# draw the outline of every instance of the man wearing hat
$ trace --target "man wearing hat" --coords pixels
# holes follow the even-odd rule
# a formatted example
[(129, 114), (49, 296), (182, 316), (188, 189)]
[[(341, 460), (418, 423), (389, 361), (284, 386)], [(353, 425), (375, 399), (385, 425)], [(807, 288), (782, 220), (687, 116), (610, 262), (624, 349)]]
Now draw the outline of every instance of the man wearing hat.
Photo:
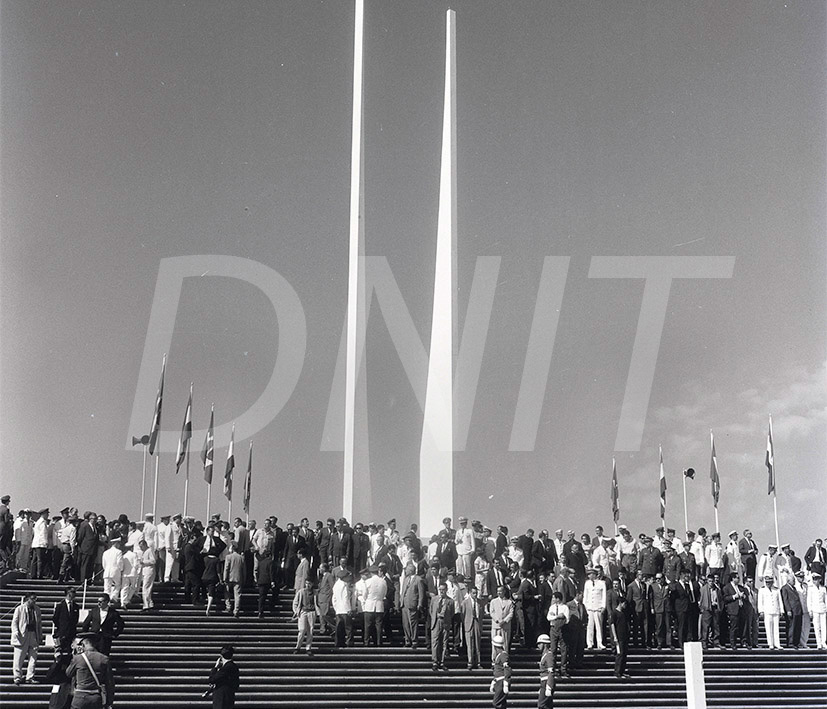
[(3, 495), (0, 499), (0, 550), (10, 554), (12, 550), (13, 524), (13, 516), (9, 507), (11, 499), (9, 495)]
[(75, 691), (72, 707), (76, 708), (88, 707), (92, 709), (99, 707), (111, 708), (114, 701), (114, 681), (109, 658), (104, 654), (98, 651), (95, 645), (96, 633), (85, 632), (78, 636), (82, 647), (82, 652), (74, 655), (66, 670), (66, 675), (75, 681)]
[(555, 660), (550, 650), (551, 640), (547, 634), (540, 634), (537, 639), (537, 646), (541, 653), (539, 664), (539, 672), (540, 684), (537, 703), (538, 709), (552, 709), (553, 705), (553, 695), (555, 687), (554, 672), (554, 664)]
[(49, 517), (49, 508), (44, 508), (38, 511), (38, 518), (34, 524), (31, 546), (32, 550), (32, 555), (31, 578), (35, 579), (46, 578), (48, 575), (49, 563), (49, 547), (51, 532), (51, 523)]
[(492, 665), (493, 677), (490, 688), (493, 695), (493, 705), (494, 709), (507, 709), (507, 699), (510, 689), (510, 682), (512, 674), (508, 654), (505, 648), (506, 643), (505, 638), (501, 635), (495, 635), (492, 639), (492, 650), (494, 657)]
[(817, 571), (812, 574), (812, 583), (809, 585), (807, 593), (807, 606), (808, 612), (815, 630), (816, 649), (827, 649), (827, 590), (823, 583), (823, 575)]
[(707, 565), (707, 571), (716, 575), (717, 579), (721, 579), (724, 565), (724, 549), (721, 543), (721, 538), (720, 533), (716, 532), (711, 535), (711, 542), (706, 546), (705, 553), (705, 557)]
[(776, 588), (773, 576), (769, 575), (764, 578), (764, 586), (758, 591), (758, 613), (763, 615), (767, 641), (769, 649), (782, 649), (780, 641), (780, 616), (784, 611), (783, 604), (779, 589)]
[(331, 601), (336, 618), (335, 647), (340, 648), (353, 645), (353, 632), (352, 617), (357, 608), (356, 595), (351, 581), (352, 577), (347, 568), (339, 567), (334, 574), (337, 578), (333, 586), (332, 597)]
[(729, 540), (725, 548), (725, 559), (728, 575), (737, 575), (739, 582), (743, 581), (744, 567), (739, 544), (738, 533), (735, 529), (729, 532)]
[(157, 556), (158, 540), (158, 529), (155, 523), (155, 517), (153, 513), (146, 513), (145, 515), (143, 533), (145, 541), (146, 540), (148, 548)]
[(588, 616), (586, 643), (587, 649), (591, 650), (596, 648), (601, 651), (606, 649), (603, 643), (603, 617), (605, 612), (607, 587), (605, 581), (597, 581), (597, 572), (595, 568), (588, 568), (587, 573), (588, 578), (585, 583), (583, 593), (583, 600)]
[(438, 589), (438, 595), (432, 598), (429, 609), (429, 619), (431, 643), (432, 669), (435, 671), (446, 670), (445, 659), (448, 654), (454, 613), (454, 603), (448, 596), (446, 582), (440, 582)]
[(759, 587), (764, 585), (764, 581), (767, 576), (773, 576), (777, 584), (777, 578), (774, 577), (775, 569), (774, 562), (777, 555), (777, 545), (769, 543), (767, 552), (763, 554), (759, 559), (756, 568), (756, 580)]
[(653, 539), (653, 547), (659, 551), (663, 554), (665, 551), (666, 547), (670, 545), (663, 536), (665, 531), (663, 527), (655, 528), (655, 536)]
[(782, 587), (788, 582), (788, 578), (793, 574), (790, 558), (790, 543), (785, 543), (781, 545), (781, 550), (775, 557), (773, 561), (773, 566), (774, 570), (773, 575), (776, 581), (777, 586)]
[(642, 534), (642, 547), (638, 555), (638, 568), (642, 571), (644, 575), (653, 576), (657, 573), (663, 571), (663, 556), (661, 552), (653, 546), (653, 538)]
[(234, 654), (234, 648), (230, 644), (221, 648), (219, 657), (210, 672), (209, 678), (210, 688), (212, 689), (213, 709), (232, 709), (235, 705), (235, 696), (240, 686), (239, 673), (238, 667), (233, 660)]
[(475, 546), (475, 542), (472, 530), (468, 527), (468, 518), (464, 516), (458, 517), (459, 528), (456, 532), (454, 540), (457, 553), (456, 570), (466, 578), (473, 577), (473, 554)]

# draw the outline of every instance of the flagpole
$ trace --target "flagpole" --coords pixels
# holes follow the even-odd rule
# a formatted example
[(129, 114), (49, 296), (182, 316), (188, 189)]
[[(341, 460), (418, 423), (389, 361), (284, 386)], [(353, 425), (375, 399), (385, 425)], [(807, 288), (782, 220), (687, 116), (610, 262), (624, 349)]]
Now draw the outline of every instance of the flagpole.
[(188, 500), (188, 488), (189, 476), (190, 460), (189, 441), (187, 444), (188, 446), (186, 454), (186, 464), (185, 481), (184, 492), (183, 515), (186, 516), (187, 514)]
[[(154, 483), (153, 500), (152, 513), (154, 517), (156, 515), (157, 499), (158, 487), (159, 465), (160, 450), (156, 448), (155, 461)], [(160, 441), (160, 433), (159, 431), (156, 441)]]
[(719, 533), (720, 531), (719, 529), (718, 512), (717, 506), (714, 507), (715, 523), (716, 533)]
[(147, 443), (143, 445), (143, 464), (142, 481), (141, 492), (140, 515), (139, 519), (144, 520), (145, 488), (146, 484), (147, 464), (148, 442)]
[(211, 485), (212, 484), (208, 483), (207, 498), (206, 511), (205, 524), (209, 520), (210, 516), (210, 512), (211, 490)]
[(688, 516), (687, 498), (686, 487), (686, 480), (687, 476), (685, 471), (682, 477), (683, 496), (685, 525), (684, 531), (689, 531)]
[(773, 502), (776, 544), (780, 550), (780, 541), (777, 506), (777, 474), (774, 456), (774, 442), (772, 434), (772, 417), (770, 413), (769, 416), (768, 456), (771, 452), (771, 470), (772, 482)]

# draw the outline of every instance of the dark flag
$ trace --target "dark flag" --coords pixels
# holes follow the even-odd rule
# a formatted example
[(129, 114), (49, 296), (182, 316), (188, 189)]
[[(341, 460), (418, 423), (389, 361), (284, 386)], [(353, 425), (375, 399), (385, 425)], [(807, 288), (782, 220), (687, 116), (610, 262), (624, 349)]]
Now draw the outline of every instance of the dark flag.
[(192, 420), (191, 416), (192, 402), (192, 384), (191, 384), (189, 397), (182, 429), (181, 435), (179, 439), (176, 463), (176, 474), (178, 473), (187, 453), (189, 449), (189, 442), (192, 436)]
[(229, 444), (227, 460), (224, 478), (224, 494), (228, 500), (232, 500), (232, 476), (235, 464), (234, 455), (234, 424), (231, 433), (231, 439)]
[(153, 456), (160, 432), (161, 420), (161, 415), (163, 394), (165, 370), (166, 354), (163, 359), (161, 376), (157, 393), (149, 441), (148, 446), (149, 454)]
[(712, 494), (714, 506), (717, 510), (717, 505), (719, 500), (720, 484), (715, 446), (714, 440), (714, 436), (711, 431), (711, 453), (710, 474)]
[(619, 521), (620, 516), (619, 503), (619, 492), (615, 460), (613, 458), (613, 469), (611, 489), (611, 496), (613, 516), (615, 524)]
[(211, 408), (211, 416), (205, 440), (204, 448), (201, 455), (202, 460), (204, 467), (204, 477), (208, 485), (212, 484), (214, 453), (214, 404)]
[(252, 440), (250, 444), (248, 463), (244, 486), (244, 490), (243, 509), (246, 514), (249, 514), (250, 507), (251, 489), (252, 452)]

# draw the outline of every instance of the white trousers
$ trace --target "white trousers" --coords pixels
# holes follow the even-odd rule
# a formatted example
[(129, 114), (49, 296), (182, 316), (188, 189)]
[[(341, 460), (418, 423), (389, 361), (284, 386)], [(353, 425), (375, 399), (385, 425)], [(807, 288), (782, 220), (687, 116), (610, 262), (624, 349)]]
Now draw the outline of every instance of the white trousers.
[(25, 679), (29, 680), (33, 678), (35, 673), (35, 667), (38, 654), (38, 638), (35, 632), (27, 632), (24, 637), (22, 646), (13, 646), (13, 679), (23, 679), (24, 664), (29, 660), (26, 668)]
[(120, 595), (120, 599), (122, 608), (126, 608), (129, 604), (137, 591), (138, 586), (137, 581), (137, 577), (131, 576), (123, 576)]
[(767, 641), (769, 649), (781, 649), (780, 636), (780, 616), (777, 614), (771, 614), (764, 612), (764, 624), (767, 637)]
[(166, 550), (165, 566), (164, 575), (164, 581), (168, 583), (173, 579), (178, 580), (179, 572), (178, 556), (177, 552), (167, 549)]
[(143, 607), (145, 609), (153, 608), (154, 604), (152, 600), (152, 593), (154, 585), (155, 573), (155, 569), (152, 567), (144, 567), (142, 570), (142, 585)]
[(603, 622), (603, 611), (597, 610), (588, 610), (588, 619), (586, 640), (587, 648), (592, 649), (596, 644), (599, 648), (603, 646), (602, 628)]
[(827, 649), (827, 613), (821, 612), (823, 613), (814, 612), (812, 622), (815, 629), (815, 633), (816, 647), (822, 649)]
[(122, 573), (118, 572), (114, 575), (110, 575), (104, 574), (103, 580), (104, 584), (103, 592), (107, 594), (112, 602), (118, 601), (120, 595), (122, 579)]
[(304, 640), (307, 649), (310, 650), (312, 646), (315, 617), (315, 611), (300, 611), (297, 622), (298, 628), (298, 633), (296, 647), (299, 648)]
[(461, 574), (465, 577), (466, 581), (473, 580), (474, 572), (472, 558), (472, 554), (459, 554), (456, 563), (456, 570), (458, 574)]

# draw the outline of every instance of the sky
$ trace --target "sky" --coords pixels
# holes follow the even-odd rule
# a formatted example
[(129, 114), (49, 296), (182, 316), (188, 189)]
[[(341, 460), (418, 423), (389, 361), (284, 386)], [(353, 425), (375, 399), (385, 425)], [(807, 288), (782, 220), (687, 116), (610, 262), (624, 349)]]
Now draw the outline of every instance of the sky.
[[(658, 446), (662, 446), (667, 480), (667, 524), (683, 531), (682, 471), (691, 465), (698, 473), (687, 485), (689, 528), (715, 528), (709, 477), (709, 431), (714, 429), (721, 483), (720, 530), (751, 528), (761, 548), (776, 538), (764, 460), (769, 413), (773, 418), (780, 536), (802, 554), (814, 537), (827, 534), (827, 385), (825, 206), (825, 5), (811, 2), (506, 2), (456, 0), (457, 31), (458, 309), (460, 332), (479, 257), (500, 259), (466, 446), (455, 454), (453, 513), (518, 530), (611, 528), (610, 480), (613, 455), (618, 463), (621, 520), (636, 532), (659, 527)], [(325, 429), (346, 308), (354, 10), (351, 2), (110, 2), (38, 3), (6, 0), (0, 8), (0, 484), (15, 508), (69, 505), (136, 518), (140, 509), (142, 453), (127, 440), (148, 432), (163, 351), (145, 352), (159, 269), (173, 258), (218, 255), (249, 259), (277, 273), (295, 294), (307, 329), (304, 353), (285, 402), (251, 435), (236, 436), (236, 514), (250, 436), (254, 441), (251, 518), (275, 513), (282, 523), (341, 514), (343, 456)], [(365, 2), (365, 251), (386, 262), (426, 352), (432, 308), (447, 2)], [(203, 515), (207, 495), (199, 457), (212, 402), (219, 426), (241, 417), (264, 390), (293, 333), (264, 292), (244, 279), (206, 274), (183, 280), (168, 352), (157, 512), (181, 511), (185, 472), (176, 475), (173, 459), (191, 381), (195, 393), (188, 512)], [(361, 519), (417, 521), (422, 411), (378, 301), (373, 300), (366, 346), (371, 491), (355, 493)], [(642, 278), (589, 278), (594, 258), (606, 256), (734, 258), (730, 277), (673, 280), (640, 440), (634, 451), (614, 450), (644, 290)], [(554, 346), (533, 450), (508, 450), (545, 257), (569, 257)], [(223, 472), (228, 433), (217, 435), (216, 472)], [(212, 510), (227, 514), (219, 480), (212, 488)], [(153, 382), (137, 391), (143, 359)], [(138, 403), (147, 423), (129, 427)], [(151, 472), (145, 506), (152, 507)]]

